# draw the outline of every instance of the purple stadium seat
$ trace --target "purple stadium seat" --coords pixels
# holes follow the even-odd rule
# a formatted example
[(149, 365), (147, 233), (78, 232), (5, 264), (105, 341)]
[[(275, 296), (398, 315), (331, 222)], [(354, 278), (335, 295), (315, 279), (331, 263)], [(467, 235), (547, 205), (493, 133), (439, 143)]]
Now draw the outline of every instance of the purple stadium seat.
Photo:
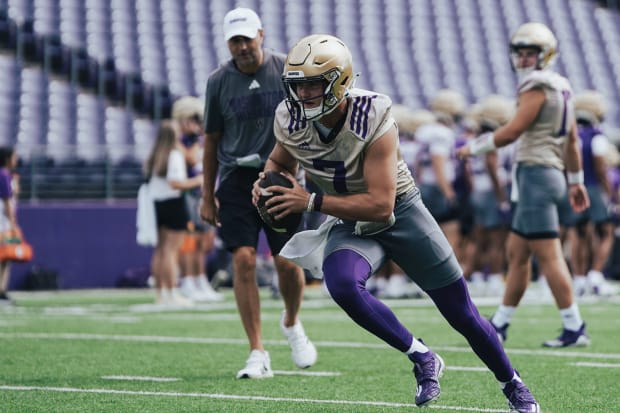
[(7, 11), (3, 9), (0, 9), (0, 48), (5, 49), (16, 50), (17, 46), (17, 36), (18, 30), (17, 25), (14, 20), (9, 17)]
[(29, 62), (34, 62), (41, 63), (43, 60), (43, 42), (42, 37), (37, 34), (34, 30), (34, 20), (30, 19), (26, 19), (22, 25), (18, 27), (18, 56)]

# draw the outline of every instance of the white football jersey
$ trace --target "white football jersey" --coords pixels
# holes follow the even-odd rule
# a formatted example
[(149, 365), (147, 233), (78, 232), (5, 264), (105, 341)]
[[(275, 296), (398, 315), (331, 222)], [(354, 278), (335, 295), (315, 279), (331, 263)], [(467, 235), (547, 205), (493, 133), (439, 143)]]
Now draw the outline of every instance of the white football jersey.
[[(343, 126), (335, 136), (322, 137), (313, 122), (309, 122), (303, 118), (300, 109), (292, 116), (283, 100), (277, 108), (274, 126), (274, 133), (279, 144), (296, 158), (312, 179), (326, 194), (337, 195), (368, 192), (363, 173), (363, 165), (367, 148), (396, 124), (391, 114), (391, 99), (384, 95), (361, 89), (351, 89), (347, 98), (349, 102)], [(414, 182), (408, 167), (398, 153), (396, 194), (406, 193), (414, 187)]]
[(535, 122), (521, 135), (515, 161), (531, 164), (551, 166), (564, 170), (563, 152), (565, 141), (575, 117), (574, 112), (574, 97), (572, 89), (568, 80), (555, 72), (538, 70), (530, 73), (521, 81), (518, 87), (518, 94), (534, 89), (542, 89), (546, 95), (546, 100), (541, 109)]
[(420, 184), (434, 185), (438, 182), (432, 166), (431, 156), (441, 156), (446, 159), (443, 165), (443, 170), (444, 176), (448, 182), (453, 182), (455, 178), (455, 174), (456, 166), (454, 162), (454, 150), (456, 139), (456, 135), (454, 130), (440, 123), (423, 124), (415, 133), (415, 139), (420, 145), (419, 160), (417, 164), (418, 168), (416, 175)]

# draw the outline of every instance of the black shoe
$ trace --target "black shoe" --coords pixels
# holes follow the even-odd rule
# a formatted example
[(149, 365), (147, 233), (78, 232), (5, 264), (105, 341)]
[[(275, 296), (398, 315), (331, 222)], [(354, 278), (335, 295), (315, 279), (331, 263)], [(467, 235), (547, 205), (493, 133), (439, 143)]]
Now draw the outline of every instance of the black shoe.
[(12, 305), (13, 303), (13, 302), (10, 298), (5, 291), (1, 291), (0, 294), (0, 305)]

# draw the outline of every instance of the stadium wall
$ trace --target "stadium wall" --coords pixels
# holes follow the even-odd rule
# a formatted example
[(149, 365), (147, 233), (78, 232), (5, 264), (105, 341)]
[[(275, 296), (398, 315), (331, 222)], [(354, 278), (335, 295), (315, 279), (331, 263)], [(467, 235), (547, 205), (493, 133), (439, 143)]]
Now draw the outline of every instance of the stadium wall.
[(26, 275), (31, 268), (36, 265), (57, 271), (59, 288), (66, 289), (116, 287), (120, 278), (127, 270), (145, 268), (149, 266), (152, 249), (136, 245), (136, 206), (134, 201), (108, 203), (84, 202), (31, 204), (21, 203), (18, 208), (18, 218), (25, 237), (33, 246), (35, 257), (30, 263), (16, 263), (12, 266), (9, 290), (23, 290)]

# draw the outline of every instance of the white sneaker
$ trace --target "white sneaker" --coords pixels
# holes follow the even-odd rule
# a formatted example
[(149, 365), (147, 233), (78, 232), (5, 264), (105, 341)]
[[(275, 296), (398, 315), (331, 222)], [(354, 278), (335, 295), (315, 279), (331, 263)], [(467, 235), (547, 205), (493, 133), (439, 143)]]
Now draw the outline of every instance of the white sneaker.
[(285, 312), (283, 312), (280, 324), (282, 333), (287, 339), (291, 348), (291, 354), (294, 364), (299, 368), (307, 368), (315, 364), (317, 357), (317, 350), (313, 344), (306, 335), (300, 320), (294, 326), (288, 327), (284, 327), (284, 322)]
[(190, 300), (195, 300), (195, 296), (198, 291), (194, 282), (194, 277), (190, 276), (185, 276), (181, 279), (179, 291), (186, 298)]
[(595, 295), (608, 297), (617, 294), (617, 288), (606, 281), (604, 274), (599, 271), (594, 270), (590, 270), (587, 275), (587, 280), (591, 293)]
[(173, 289), (171, 295), (169, 302), (168, 300), (168, 305), (172, 307), (179, 308), (191, 307), (195, 304), (194, 303), (191, 299), (184, 297), (177, 289)]
[(269, 353), (266, 351), (252, 350), (248, 359), (247, 359), (245, 368), (239, 371), (236, 376), (237, 379), (242, 379), (246, 378), (255, 379), (269, 378), (273, 377), (273, 372), (271, 369)]
[(471, 274), (468, 284), (468, 288), (471, 296), (480, 297), (484, 295), (486, 288), (484, 277), (484, 273), (476, 271)]
[(487, 279), (486, 284), (485, 296), (489, 297), (502, 297), (504, 293), (505, 285), (503, 275), (499, 274), (490, 274)]
[(577, 297), (581, 297), (585, 296), (589, 293), (589, 289), (587, 278), (588, 277), (580, 275), (578, 276), (574, 276), (573, 279), (573, 285), (574, 295)]
[(403, 274), (393, 274), (387, 279), (387, 284), (383, 292), (380, 296), (384, 298), (403, 298), (407, 297), (408, 293), (408, 282), (406, 276)]
[(195, 300), (198, 301), (215, 302), (224, 301), (224, 296), (220, 293), (214, 290), (205, 275), (196, 277), (197, 292)]

